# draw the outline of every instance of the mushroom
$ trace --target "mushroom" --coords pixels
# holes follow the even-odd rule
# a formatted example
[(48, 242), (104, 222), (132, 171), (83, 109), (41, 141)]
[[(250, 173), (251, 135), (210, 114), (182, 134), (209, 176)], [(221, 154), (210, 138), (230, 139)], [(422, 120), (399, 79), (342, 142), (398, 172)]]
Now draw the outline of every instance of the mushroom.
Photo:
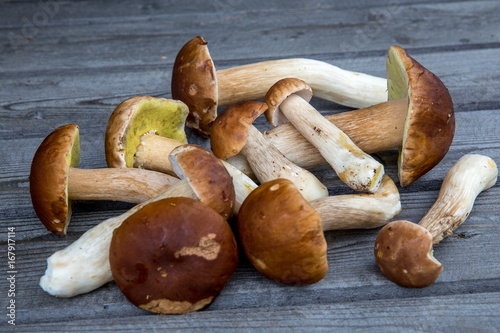
[[(397, 46), (391, 46), (388, 51), (387, 64), (389, 97), (389, 101), (367, 108), (327, 116), (325, 117), (347, 134), (356, 145), (366, 153), (372, 153), (393, 148), (400, 147), (399, 162), (399, 181), (402, 186), (408, 186), (439, 163), (448, 151), (453, 139), (455, 128), (455, 119), (452, 100), (447, 88), (440, 79), (407, 54), (403, 49)], [(326, 164), (325, 160), (314, 146), (305, 139), (292, 125), (287, 123), (279, 126), (264, 133), (265, 137), (292, 162), (306, 169)], [(227, 159), (230, 164), (239, 165), (233, 159)]]
[(134, 155), (140, 140), (140, 136), (147, 132), (174, 139), (182, 143), (188, 143), (184, 129), (185, 121), (189, 111), (187, 107), (183, 102), (175, 100), (145, 96), (136, 96), (127, 99), (118, 105), (110, 116), (106, 129), (105, 138), (105, 149), (107, 165), (114, 168), (134, 166)]
[(276, 179), (261, 185), (250, 194), (243, 204), (238, 215), (238, 231), (241, 245), (250, 261), (256, 269), (269, 279), (286, 284), (309, 284), (317, 282), (323, 278), (327, 272), (326, 243), (322, 232), (332, 230), (366, 228), (376, 228), (392, 220), (402, 210), (397, 185), (385, 174), (380, 188), (374, 194), (351, 194), (332, 196), (307, 202), (292, 183), (285, 179)]
[(314, 90), (317, 97), (345, 105), (358, 108), (373, 105), (387, 100), (385, 79), (359, 73), (348, 71), (324, 62), (310, 59), (288, 59), (267, 61), (216, 71), (205, 40), (201, 37), (197, 36), (185, 44), (179, 52), (175, 60), (172, 72), (171, 87), (172, 97), (181, 100), (188, 105), (190, 112), (185, 124), (207, 138), (210, 134), (210, 126), (217, 116), (217, 106), (229, 105), (248, 100), (255, 100), (263, 97), (271, 85), (282, 78), (290, 76), (300, 78), (308, 82)]
[(397, 284), (404, 287), (422, 288), (430, 285), (437, 279), (443, 268), (442, 264), (433, 257), (433, 246), (439, 243), (443, 238), (452, 234), (454, 230), (460, 226), (470, 214), (476, 197), (483, 191), (493, 186), (497, 180), (498, 170), (494, 161), (485, 155), (469, 154), (461, 157), (447, 173), (443, 181), (438, 197), (436, 201), (418, 224), (403, 220), (395, 221), (388, 224), (381, 229), (376, 238), (374, 249), (375, 259), (381, 271), (388, 279)]
[(384, 169), (383, 165), (357, 147), (347, 135), (321, 115), (309, 102), (312, 97), (312, 90), (304, 81), (294, 78), (286, 78), (278, 81), (271, 87), (265, 97), (268, 108), (266, 112), (266, 117), (271, 124), (276, 125), (290, 121), (301, 134), (318, 149), (321, 154), (332, 167), (343, 182), (353, 189), (358, 191), (372, 193), (378, 189), (384, 174)]
[(180, 180), (178, 178), (159, 172), (135, 169), (77, 169), (80, 153), (80, 144), (79, 127), (75, 124), (68, 124), (59, 127), (49, 134), (38, 147), (31, 164), (30, 181), (30, 193), (34, 209), (40, 220), (50, 232), (60, 235), (65, 235), (70, 221), (72, 200), (115, 200), (134, 203), (138, 203), (152, 198)]
[[(108, 121), (105, 138), (106, 158), (109, 167), (131, 167), (142, 168), (176, 175), (169, 161), (169, 154), (175, 148), (183, 144), (185, 140), (185, 134), (182, 129), (187, 113), (187, 109), (183, 103), (175, 100), (156, 99), (148, 96), (140, 96), (126, 100), (116, 107)], [(239, 207), (250, 191), (257, 187), (255, 182), (231, 165), (224, 162), (226, 168), (233, 178), (234, 187), (236, 192), (236, 201), (234, 207), (236, 213)], [(169, 128), (168, 124), (174, 124), (173, 128)], [(149, 106), (151, 103), (154, 107)]]
[(291, 163), (283, 154), (265, 140), (261, 132), (252, 125), (253, 121), (267, 109), (267, 104), (256, 101), (249, 101), (233, 104), (222, 111), (212, 125), (210, 139), (211, 149), (216, 156), (222, 159), (227, 158), (241, 152), (247, 158), (256, 176), (261, 183), (278, 178), (286, 178), (293, 182), (307, 200), (313, 200), (322, 197), (328, 196), (328, 190), (312, 173)]
[(93, 290), (112, 280), (109, 262), (109, 248), (113, 230), (119, 226), (123, 221), (149, 203), (159, 200), (172, 197), (186, 197), (199, 200), (216, 211), (222, 216), (226, 218), (230, 216), (233, 210), (234, 198), (234, 189), (232, 185), (232, 179), (223, 165), (215, 156), (206, 150), (196, 145), (184, 145), (174, 149), (171, 154), (171, 161), (182, 180), (154, 198), (143, 202), (118, 216), (107, 219), (86, 232), (76, 241), (64, 249), (56, 252), (48, 258), (46, 271), (40, 280), (40, 286), (49, 294), (60, 297), (70, 297)]
[(180, 314), (200, 310), (213, 302), (230, 278), (236, 268), (238, 260), (238, 250), (234, 236), (228, 223), (216, 211), (193, 199), (178, 197), (154, 201), (143, 207), (130, 216), (118, 227), (114, 229), (109, 252), (109, 259), (112, 276), (120, 290), (132, 304), (150, 312), (166, 314)]

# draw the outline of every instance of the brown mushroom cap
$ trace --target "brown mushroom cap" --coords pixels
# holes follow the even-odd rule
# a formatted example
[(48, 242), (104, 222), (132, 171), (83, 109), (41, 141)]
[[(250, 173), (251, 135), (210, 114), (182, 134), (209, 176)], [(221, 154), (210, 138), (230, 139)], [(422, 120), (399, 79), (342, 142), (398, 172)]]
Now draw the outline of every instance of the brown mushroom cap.
[(290, 96), (290, 95), (295, 94), (299, 96), (309, 103), (313, 95), (312, 89), (305, 81), (295, 78), (287, 78), (278, 81), (268, 91), (264, 99), (269, 108), (266, 112), (266, 118), (271, 125), (276, 126), (289, 122), (289, 121), (283, 114), (280, 109), (280, 104)]
[(114, 230), (110, 248), (110, 265), (113, 277), (120, 289), (131, 303), (145, 310), (156, 313), (175, 314), (197, 311), (210, 304), (221, 291), (237, 267), (238, 255), (236, 243), (230, 227), (219, 214), (196, 200), (179, 197), (160, 200), (149, 204), (131, 216)]
[(256, 101), (247, 101), (234, 104), (224, 109), (217, 117), (212, 125), (210, 138), (211, 148), (215, 156), (222, 159), (236, 155), (241, 151), (247, 142), (248, 134), (248, 129), (259, 115), (266, 111), (267, 105), (264, 103)]
[(400, 46), (391, 46), (388, 52), (387, 63), (389, 100), (408, 97), (408, 109), (403, 140), (398, 162), (399, 166), (399, 177), (401, 186), (407, 186), (426, 173), (439, 163), (446, 154), (453, 140), (455, 128), (455, 120), (452, 100), (447, 88), (439, 78), (411, 57)]
[(173, 170), (180, 178), (188, 181), (192, 189), (201, 202), (214, 210), (227, 219), (232, 215), (235, 202), (235, 191), (233, 182), (231, 176), (221, 161), (208, 151), (200, 146), (191, 144), (187, 144), (175, 148), (170, 154), (169, 158), (172, 164)]
[(189, 111), (186, 105), (182, 101), (146, 96), (136, 96), (125, 100), (117, 106), (109, 118), (106, 130), (105, 141), (105, 147), (106, 159), (108, 167), (134, 167), (134, 155), (138, 146), (140, 145), (140, 137), (146, 133), (152, 133), (186, 143), (187, 139), (184, 130), (186, 118)]
[(319, 281), (327, 274), (328, 264), (326, 255), (327, 247), (322, 228), (321, 218), (302, 196), (290, 180), (282, 179), (275, 179), (261, 185), (248, 196), (241, 207), (238, 216), (238, 230), (241, 244), (249, 260), (260, 273), (272, 280), (291, 285), (304, 284), (311, 284)]
[(428, 230), (417, 224), (407, 221), (401, 220), (392, 222), (383, 227), (378, 234), (375, 242), (374, 253), (377, 264), (384, 275), (391, 281), (401, 286), (406, 287), (421, 288), (431, 285), (438, 277), (444, 267), (433, 257), (432, 250), (432, 236)]
[(77, 167), (79, 162), (80, 152), (80, 146), (79, 127), (75, 124), (68, 124), (60, 127), (55, 130), (46, 137), (40, 145), (35, 154), (31, 164), (30, 181), (30, 193), (33, 206), (38, 217), (48, 230), (58, 235), (62, 235), (66, 234), (66, 230), (71, 216), (71, 203), (68, 196), (68, 179), (70, 167)]
[(200, 35), (185, 44), (181, 49), (177, 55), (173, 66), (171, 84), (171, 90), (172, 98), (184, 101), (187, 105), (190, 111), (186, 121), (186, 126), (194, 130), (204, 137), (208, 137), (210, 133), (210, 126), (217, 116), (218, 92), (216, 70), (208, 50), (207, 43)]

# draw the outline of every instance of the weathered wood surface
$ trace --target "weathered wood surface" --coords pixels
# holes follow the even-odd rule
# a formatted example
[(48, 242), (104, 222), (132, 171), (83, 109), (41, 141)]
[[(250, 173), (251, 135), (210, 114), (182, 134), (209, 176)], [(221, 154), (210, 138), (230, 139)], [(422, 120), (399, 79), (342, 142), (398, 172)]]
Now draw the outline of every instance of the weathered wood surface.
[[(57, 299), (45, 293), (38, 285), (49, 255), (71, 243), (92, 226), (127, 209), (132, 205), (113, 202), (77, 202), (68, 235), (61, 237), (49, 234), (37, 219), (30, 202), (28, 177), (31, 159), (41, 140), (55, 127), (68, 123), (77, 123), (81, 126), (82, 144), (81, 168), (105, 167), (103, 140), (107, 118), (118, 103), (131, 96), (144, 94), (169, 97), (170, 72), (177, 50), (188, 40), (197, 35), (205, 36), (216, 66), (221, 69), (256, 61), (286, 57), (306, 57), (322, 60), (344, 68), (385, 77), (385, 53), (389, 45), (398, 44), (442, 79), (451, 92), (456, 108), (457, 130), (450, 152), (438, 166), (411, 186), (400, 189), (403, 209), (400, 218), (418, 221), (435, 200), (444, 174), (459, 157), (467, 153), (484, 153), (500, 163), (500, 3), (496, 1), (367, 0), (332, 3), (325, 1), (259, 1), (221, 0), (210, 3), (205, 1), (109, 1), (105, 3), (88, 1), (69, 2), (55, 1), (1, 2), (0, 7), (0, 141), (0, 243), (3, 262), (0, 274), (1, 313), (0, 331), (12, 331), (7, 322), (7, 227), (16, 227), (16, 327), (21, 331), (129, 331), (170, 329), (196, 331), (214, 330), (265, 331), (347, 329), (355, 331), (498, 331), (500, 324), (500, 192), (499, 184), (480, 195), (468, 220), (435, 249), (435, 255), (446, 267), (434, 285), (423, 289), (403, 289), (389, 282), (381, 275), (374, 262), (372, 251), (376, 230), (358, 230), (327, 233), (330, 270), (326, 278), (315, 285), (304, 287), (287, 287), (264, 279), (243, 259), (232, 279), (214, 303), (204, 311), (181, 316), (154, 316), (132, 307), (112, 282), (93, 292), (70, 299)], [(327, 167), (313, 170), (334, 195), (347, 190)], [(387, 173), (395, 179), (397, 150), (378, 153), (386, 165)], [(313, 104), (324, 113), (340, 112), (347, 108), (314, 99)], [(190, 141), (207, 145), (205, 141), (190, 135)], [(261, 129), (268, 128), (263, 119), (256, 124)]]

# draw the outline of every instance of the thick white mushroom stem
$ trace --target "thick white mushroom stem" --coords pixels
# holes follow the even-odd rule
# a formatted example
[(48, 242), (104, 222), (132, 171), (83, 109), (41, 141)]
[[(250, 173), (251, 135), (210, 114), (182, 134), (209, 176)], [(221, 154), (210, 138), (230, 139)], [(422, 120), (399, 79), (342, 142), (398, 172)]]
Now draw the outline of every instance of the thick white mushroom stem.
[(160, 172), (146, 170), (123, 168), (83, 169), (75, 168), (70, 168), (68, 180), (68, 195), (71, 200), (111, 200), (135, 203), (139, 203), (152, 198), (163, 192), (171, 186), (180, 181), (179, 178)]
[(262, 183), (278, 178), (284, 178), (293, 182), (307, 201), (309, 201), (328, 196), (328, 190), (311, 172), (299, 167), (290, 161), (278, 150), (267, 141), (259, 130), (253, 126), (249, 126), (248, 131), (248, 137), (247, 142), (241, 152), (247, 159), (258, 180)]
[(465, 220), (469, 216), (476, 198), (481, 192), (491, 187), (496, 183), (498, 174), (498, 169), (494, 160), (486, 156), (475, 154), (469, 154), (461, 157), (447, 173), (443, 181), (437, 200), (425, 215), (419, 223), (419, 225), (428, 230), (431, 234), (433, 238), (433, 245), (437, 244), (444, 238), (452, 234)]
[(86, 232), (76, 241), (64, 249), (56, 252), (47, 259), (47, 268), (40, 280), (40, 285), (42, 289), (51, 295), (59, 297), (71, 297), (94, 290), (112, 280), (112, 276), (109, 263), (109, 251), (113, 230), (121, 225), (123, 221), (140, 209), (151, 202), (170, 197), (189, 197), (198, 200), (187, 180), (182, 180), (155, 198), (140, 203), (121, 215), (105, 220)]
[(332, 167), (336, 172), (340, 179), (350, 187), (358, 191), (373, 193), (377, 190), (380, 185), (384, 172), (383, 165), (357, 147), (348, 136), (332, 123), (327, 120), (313, 107), (308, 102), (298, 95), (292, 94), (283, 101), (280, 106), (280, 110), (285, 116), (304, 137), (314, 145), (325, 159)]
[[(175, 140), (153, 134), (143, 134), (140, 139), (141, 143), (138, 147), (135, 156), (134, 166), (147, 169), (171, 174), (175, 174), (168, 157), (171, 151), (178, 146), (184, 144)], [(257, 186), (255, 182), (234, 166), (222, 160), (221, 161), (233, 179), (233, 183), (235, 191), (235, 213), (237, 214), (241, 205), (250, 192), (254, 190)]]
[(286, 77), (295, 77), (306, 81), (312, 88), (316, 97), (351, 107), (361, 108), (387, 101), (387, 79), (345, 70), (322, 61), (300, 58), (274, 60), (245, 65), (217, 71), (218, 89), (218, 105), (229, 105), (246, 100), (256, 100), (262, 98), (275, 82)]
[(367, 229), (380, 227), (388, 223), (401, 212), (401, 205), (399, 192), (395, 184), (388, 175), (384, 175), (381, 185), (375, 193), (371, 194), (351, 194), (331, 196), (311, 201), (310, 205), (320, 214), (324, 231), (350, 229)]

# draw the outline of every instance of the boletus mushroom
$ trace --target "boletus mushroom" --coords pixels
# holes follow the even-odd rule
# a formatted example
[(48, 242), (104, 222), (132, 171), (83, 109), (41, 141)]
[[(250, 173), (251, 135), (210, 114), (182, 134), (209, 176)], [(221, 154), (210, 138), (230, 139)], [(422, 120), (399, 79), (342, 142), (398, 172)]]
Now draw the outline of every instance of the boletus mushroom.
[(123, 101), (115, 108), (108, 120), (105, 135), (105, 149), (107, 165), (114, 168), (125, 167), (133, 167), (135, 163), (134, 157), (136, 152), (137, 147), (140, 143), (140, 137), (145, 133), (152, 133), (161, 136), (170, 138), (185, 144), (187, 141), (186, 135), (184, 130), (186, 118), (189, 111), (187, 107), (183, 102), (176, 100), (146, 96), (134, 96)]
[[(400, 185), (408, 186), (439, 163), (448, 151), (454, 137), (455, 119), (452, 100), (447, 88), (439, 78), (410, 56), (400, 46), (390, 46), (386, 63), (388, 79), (388, 101), (365, 108), (325, 116), (340, 129), (363, 151), (369, 154), (398, 147), (400, 151), (398, 163)], [(285, 123), (264, 133), (265, 137), (292, 162), (306, 169), (328, 164), (317, 149), (302, 136), (291, 123)], [(229, 159), (230, 164), (239, 165), (239, 163)]]
[(71, 215), (72, 200), (111, 200), (138, 203), (152, 198), (180, 180), (178, 178), (159, 172), (136, 169), (81, 169), (77, 168), (80, 156), (80, 138), (78, 124), (68, 124), (59, 127), (49, 134), (38, 147), (31, 164), (30, 181), (30, 193), (34, 209), (40, 220), (50, 232), (60, 235), (65, 235), (70, 221)]
[(291, 122), (294, 126), (308, 141), (312, 143), (335, 171), (341, 180), (351, 188), (358, 191), (372, 193), (376, 191), (380, 185), (384, 174), (384, 168), (382, 164), (356, 146), (348, 136), (336, 126), (321, 115), (309, 102), (313, 94), (311, 89), (306, 82), (295, 78), (286, 78), (278, 81), (270, 88), (264, 99), (268, 106), (266, 116), (270, 123), (274, 125)]
[(381, 185), (376, 193), (349, 194), (326, 197), (307, 202), (291, 181), (284, 179), (276, 179), (262, 184), (249, 195), (241, 207), (238, 217), (238, 231), (241, 245), (249, 260), (258, 271), (268, 278), (281, 283), (295, 285), (316, 283), (327, 274), (328, 264), (326, 252), (327, 248), (324, 231), (345, 229), (374, 228), (389, 223), (401, 210), (401, 206), (398, 189), (389, 176), (385, 175)]
[(394, 221), (384, 226), (377, 235), (374, 248), (375, 259), (381, 271), (389, 280), (403, 287), (420, 288), (431, 285), (439, 276), (443, 268), (442, 264), (433, 257), (433, 246), (439, 243), (443, 238), (452, 234), (465, 220), (469, 216), (476, 198), (481, 192), (491, 187), (496, 183), (498, 172), (496, 164), (492, 159), (486, 156), (474, 154), (468, 154), (460, 158), (447, 173), (444, 179), (437, 199), (418, 224), (404, 220)]
[(186, 125), (207, 138), (210, 134), (210, 126), (217, 116), (217, 106), (231, 105), (243, 101), (261, 99), (274, 82), (282, 78), (292, 76), (305, 80), (313, 89), (317, 97), (345, 105), (358, 108), (373, 105), (387, 100), (385, 79), (365, 74), (348, 71), (322, 61), (300, 58), (267, 61), (216, 71), (205, 40), (200, 35), (185, 43), (178, 53), (172, 71), (171, 87), (172, 97), (181, 100), (188, 105), (190, 111)]
[(198, 200), (213, 209), (226, 219), (233, 213), (234, 197), (234, 189), (231, 177), (220, 160), (203, 148), (195, 145), (183, 145), (171, 151), (171, 162), (179, 176), (182, 180), (154, 198), (139, 204), (118, 216), (107, 219), (86, 232), (76, 241), (64, 249), (56, 252), (47, 259), (47, 268), (40, 280), (40, 286), (49, 294), (60, 297), (70, 297), (93, 290), (112, 280), (109, 264), (109, 247), (113, 230), (120, 226), (123, 221), (149, 203), (166, 198), (177, 197), (186, 197)]
[(113, 278), (120, 289), (130, 302), (147, 311), (164, 314), (180, 314), (200, 310), (214, 301), (233, 273), (238, 263), (238, 251), (235, 239), (229, 225), (220, 214), (198, 201), (188, 198), (178, 197), (154, 201), (138, 210), (123, 221), (121, 225), (114, 230), (110, 245), (109, 256), (110, 266)]
[(285, 178), (291, 180), (298, 188), (307, 200), (328, 196), (328, 189), (311, 172), (297, 166), (291, 162), (279, 151), (265, 140), (261, 132), (252, 125), (255, 119), (267, 109), (267, 104), (256, 101), (247, 101), (231, 105), (219, 114), (212, 126), (210, 140), (212, 150), (215, 155), (222, 159), (235, 155), (241, 151), (248, 161), (257, 178), (261, 183), (278, 178)]

